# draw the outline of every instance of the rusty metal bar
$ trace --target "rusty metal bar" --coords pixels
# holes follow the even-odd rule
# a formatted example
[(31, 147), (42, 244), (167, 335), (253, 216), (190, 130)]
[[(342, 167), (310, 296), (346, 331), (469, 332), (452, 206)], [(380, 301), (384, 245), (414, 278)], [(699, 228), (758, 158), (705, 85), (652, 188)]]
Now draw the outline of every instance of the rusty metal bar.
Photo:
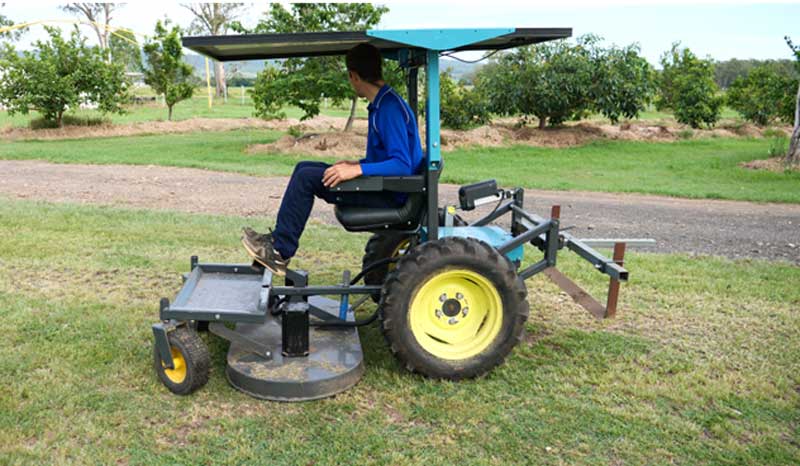
[[(604, 317), (609, 318), (615, 317), (617, 308), (619, 291), (620, 285), (620, 281), (612, 277), (610, 280), (607, 301)], [(626, 244), (621, 242), (614, 245), (613, 258), (612, 260), (621, 267), (624, 266), (624, 257)]]
[(553, 266), (544, 270), (544, 274), (571, 297), (574, 301), (585, 309), (597, 319), (604, 319), (606, 312), (606, 308), (578, 285)]

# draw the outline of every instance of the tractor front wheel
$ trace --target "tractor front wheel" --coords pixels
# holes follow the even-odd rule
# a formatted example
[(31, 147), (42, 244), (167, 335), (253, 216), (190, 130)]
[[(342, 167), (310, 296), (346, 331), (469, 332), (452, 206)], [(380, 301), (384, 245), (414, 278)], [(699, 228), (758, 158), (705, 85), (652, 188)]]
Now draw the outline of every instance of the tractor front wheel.
[(529, 311), (526, 288), (509, 260), (489, 245), (477, 240), (454, 237), (450, 237), (435, 241), (429, 241), (413, 249), (398, 262), (396, 268), (387, 278), (383, 288), (380, 306), (382, 331), (393, 353), (408, 369), (434, 378), (457, 379), (481, 376), (501, 364), (522, 336)]

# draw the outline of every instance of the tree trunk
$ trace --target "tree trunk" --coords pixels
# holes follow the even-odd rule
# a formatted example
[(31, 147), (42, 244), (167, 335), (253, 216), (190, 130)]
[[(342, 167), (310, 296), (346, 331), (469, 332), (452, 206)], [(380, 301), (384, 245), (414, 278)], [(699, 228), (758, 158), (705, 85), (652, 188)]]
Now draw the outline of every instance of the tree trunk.
[(216, 95), (218, 97), (224, 97), (226, 94), (225, 90), (226, 86), (226, 81), (224, 65), (222, 62), (215, 61), (214, 64), (215, 75)]
[(547, 118), (545, 117), (539, 117), (539, 129), (544, 129), (546, 128)]
[(59, 128), (63, 128), (63, 111), (59, 111), (58, 113), (57, 111), (57, 121), (56, 119), (57, 127)]
[(172, 121), (173, 107), (172, 105), (168, 105), (168, 121)]
[(353, 97), (351, 101), (351, 107), (350, 114), (347, 121), (345, 126), (344, 131), (347, 132), (351, 131), (357, 107), (357, 97)]
[(798, 85), (798, 89), (795, 113), (794, 130), (790, 140), (789, 149), (786, 158), (786, 164), (796, 164), (800, 163), (800, 85)]

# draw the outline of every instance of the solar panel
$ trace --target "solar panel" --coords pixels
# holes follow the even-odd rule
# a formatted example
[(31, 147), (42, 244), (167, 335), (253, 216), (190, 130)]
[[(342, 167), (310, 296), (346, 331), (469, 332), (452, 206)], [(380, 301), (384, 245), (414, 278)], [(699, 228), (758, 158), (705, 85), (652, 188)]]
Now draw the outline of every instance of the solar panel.
[[(209, 36), (191, 36), (183, 38), (183, 45), (194, 51), (219, 61), (240, 61), (244, 60), (343, 55), (351, 48), (361, 43), (370, 43), (384, 52), (390, 52), (413, 47), (403, 43), (370, 36), (367, 31), (344, 31), (342, 32), (319, 32)], [(572, 32), (571, 28), (516, 28), (510, 33), (449, 49), (453, 51), (497, 50), (504, 49), (570, 37)], [(444, 29), (441, 33), (446, 34), (448, 30)]]

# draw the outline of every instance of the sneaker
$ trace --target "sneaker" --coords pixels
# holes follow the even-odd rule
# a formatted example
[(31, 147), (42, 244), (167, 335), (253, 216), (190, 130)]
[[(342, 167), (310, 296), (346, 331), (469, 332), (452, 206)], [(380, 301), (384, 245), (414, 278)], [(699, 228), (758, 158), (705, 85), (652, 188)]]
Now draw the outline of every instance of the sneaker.
[(263, 234), (256, 231), (249, 227), (243, 227), (242, 231), (243, 233), (243, 239), (246, 238), (248, 242), (252, 245), (265, 245), (271, 243), (272, 231), (268, 233)]
[(274, 249), (271, 234), (259, 234), (250, 228), (245, 228), (243, 232), (242, 243), (250, 256), (257, 262), (279, 276), (285, 276), (289, 260), (283, 259), (279, 252)]

